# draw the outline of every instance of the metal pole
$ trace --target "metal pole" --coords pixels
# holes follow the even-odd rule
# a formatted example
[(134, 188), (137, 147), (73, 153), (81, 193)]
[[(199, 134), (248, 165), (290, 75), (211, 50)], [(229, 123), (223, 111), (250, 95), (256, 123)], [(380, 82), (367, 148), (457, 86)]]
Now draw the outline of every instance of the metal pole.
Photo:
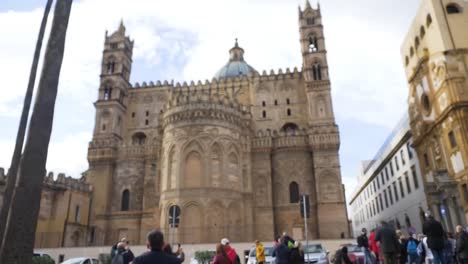
[(175, 232), (176, 218), (175, 220), (176, 214), (176, 208), (178, 207), (174, 206), (173, 209), (173, 213), (172, 222), (173, 222), (172, 226), (173, 232), (171, 233), (173, 233), (171, 246), (175, 245), (174, 244), (175, 238)]
[[(306, 245), (305, 249), (304, 256), (307, 256), (306, 250), (308, 250), (308, 231), (307, 218), (306, 201), (306, 195), (303, 195), (302, 200), (303, 198), (303, 207), (304, 217), (305, 235), (305, 239)], [(305, 259), (306, 262), (309, 262), (307, 261), (309, 260)]]

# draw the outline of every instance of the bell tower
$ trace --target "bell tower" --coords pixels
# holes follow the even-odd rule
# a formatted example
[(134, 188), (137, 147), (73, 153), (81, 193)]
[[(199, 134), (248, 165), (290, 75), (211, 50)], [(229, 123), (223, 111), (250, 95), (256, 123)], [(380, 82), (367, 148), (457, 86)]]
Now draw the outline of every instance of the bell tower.
[[(89, 169), (87, 173), (87, 181), (93, 186), (99, 186), (99, 191), (94, 192), (93, 197), (92, 216), (95, 231), (104, 234), (108, 234), (108, 223), (105, 219), (110, 212), (111, 208), (113, 179), (116, 169), (116, 164), (118, 149), (122, 141), (125, 118), (128, 91), (131, 87), (129, 80), (131, 70), (133, 43), (125, 33), (125, 25), (121, 22), (118, 30), (109, 36), (106, 31), (100, 78), (100, 83), (97, 101), (95, 102), (96, 114), (93, 138), (88, 147), (88, 155)], [(108, 238), (103, 236), (95, 243), (100, 244), (109, 243)]]
[(318, 227), (318, 238), (336, 238), (349, 233), (348, 229), (344, 189), (341, 179), (339, 156), (340, 137), (338, 127), (335, 123), (331, 97), (331, 87), (328, 69), (327, 54), (320, 5), (315, 9), (310, 5), (310, 0), (306, 0), (304, 11), (299, 6), (299, 25), (301, 49), (303, 61), (302, 71), (305, 91), (307, 95), (308, 109), (308, 134), (313, 160), (313, 168), (315, 180), (315, 194), (311, 194), (311, 205), (317, 211), (316, 220)]

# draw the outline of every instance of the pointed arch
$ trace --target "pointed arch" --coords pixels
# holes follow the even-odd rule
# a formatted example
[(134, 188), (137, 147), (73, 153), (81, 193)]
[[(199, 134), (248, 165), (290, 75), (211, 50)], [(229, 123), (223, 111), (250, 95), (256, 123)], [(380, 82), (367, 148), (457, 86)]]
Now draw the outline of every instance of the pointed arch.
[(462, 13), (462, 8), (456, 3), (451, 3), (447, 4), (446, 8), (447, 14), (453, 14)]
[(313, 79), (316, 80), (322, 80), (321, 64), (319, 62), (315, 62), (317, 63), (314, 63), (312, 67), (313, 73)]
[(318, 45), (317, 38), (314, 34), (310, 34), (308, 38), (308, 45), (309, 53), (314, 53), (318, 51)]
[(122, 192), (121, 201), (121, 211), (128, 211), (130, 208), (130, 191), (127, 189), (126, 189)]
[(176, 168), (177, 162), (175, 154), (175, 146), (173, 146), (170, 150), (168, 155), (168, 159), (167, 178), (167, 187), (168, 189), (172, 189), (176, 188), (176, 178), (177, 180), (176, 173)]
[(202, 242), (202, 232), (203, 226), (202, 211), (199, 205), (194, 203), (190, 203), (182, 209), (181, 216), (181, 223), (180, 234), (183, 239), (184, 243), (198, 243)]
[(132, 139), (132, 144), (135, 145), (144, 145), (146, 142), (147, 137), (145, 133), (141, 132), (137, 132), (133, 134)]
[(212, 186), (217, 187), (221, 186), (222, 182), (222, 177), (221, 179), (222, 171), (222, 149), (219, 143), (215, 142), (211, 147), (210, 156), (210, 160), (211, 178), (210, 183), (211, 181)]
[(426, 18), (426, 27), (429, 27), (432, 23), (432, 18), (430, 14), (428, 14)]
[(289, 184), (289, 197), (290, 203), (298, 203), (300, 198), (299, 190), (299, 186), (297, 182), (294, 181)]
[(195, 188), (200, 187), (202, 186), (203, 172), (203, 168), (202, 155), (198, 152), (196, 151), (192, 151), (187, 154), (185, 161), (184, 173), (183, 182), (183, 186), (186, 188)]
[(235, 151), (231, 151), (228, 156), (227, 159), (227, 181), (229, 186), (234, 189), (240, 189), (240, 185), (239, 166), (239, 159), (237, 154)]
[(222, 203), (218, 200), (216, 200), (211, 202), (207, 208), (206, 221), (207, 225), (205, 226), (208, 228), (206, 231), (208, 235), (208, 242), (215, 242), (219, 240), (219, 238), (225, 236), (225, 232), (226, 222), (228, 219), (226, 216), (226, 210)]

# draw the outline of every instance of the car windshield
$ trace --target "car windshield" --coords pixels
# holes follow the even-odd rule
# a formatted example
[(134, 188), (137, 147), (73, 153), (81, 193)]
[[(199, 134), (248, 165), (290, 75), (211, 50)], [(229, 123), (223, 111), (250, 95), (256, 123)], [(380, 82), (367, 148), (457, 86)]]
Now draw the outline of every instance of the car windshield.
[(304, 248), (304, 252), (307, 253), (323, 253), (324, 251), (321, 244), (316, 244), (318, 245), (309, 245), (305, 247)]
[[(274, 248), (272, 247), (264, 247), (265, 256), (272, 256), (272, 255)], [(252, 249), (250, 253), (250, 257), (255, 257), (256, 255), (256, 249), (254, 249), (256, 248)]]
[(62, 264), (80, 264), (87, 258), (73, 258), (75, 259), (70, 259), (66, 261), (61, 263)]
[(348, 252), (362, 252), (362, 250), (357, 246), (359, 245), (352, 244), (348, 244), (350, 245), (346, 245)]

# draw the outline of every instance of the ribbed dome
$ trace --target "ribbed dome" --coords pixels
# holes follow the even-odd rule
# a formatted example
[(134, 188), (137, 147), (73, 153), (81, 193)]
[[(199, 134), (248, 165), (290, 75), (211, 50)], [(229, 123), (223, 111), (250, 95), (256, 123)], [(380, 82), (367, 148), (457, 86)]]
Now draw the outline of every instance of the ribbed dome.
[(239, 45), (236, 38), (235, 46), (229, 51), (230, 55), (229, 62), (225, 65), (219, 70), (217, 72), (214, 77), (218, 79), (222, 78), (226, 79), (227, 78), (240, 77), (244, 75), (248, 77), (250, 73), (257, 73), (257, 71), (251, 66), (245, 62), (243, 57), (244, 51)]

